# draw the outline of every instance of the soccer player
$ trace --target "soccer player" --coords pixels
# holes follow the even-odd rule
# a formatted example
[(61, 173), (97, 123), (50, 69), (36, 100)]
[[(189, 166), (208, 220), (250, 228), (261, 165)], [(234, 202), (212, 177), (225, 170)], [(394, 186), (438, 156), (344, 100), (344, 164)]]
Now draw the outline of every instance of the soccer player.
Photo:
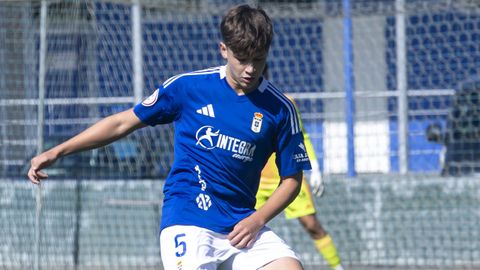
[[(218, 48), (227, 65), (178, 75), (166, 80), (152, 95), (133, 108), (107, 117), (65, 142), (33, 158), (28, 174), (30, 180), (36, 184), (49, 176), (41, 170), (51, 165), (60, 157), (77, 152), (102, 146), (119, 139), (139, 128), (174, 122), (175, 126), (174, 153), (175, 157), (164, 187), (164, 201), (160, 229), (160, 243), (162, 260), (165, 270), (184, 269), (287, 269), (292, 270), (304, 269), (292, 249), (265, 225), (270, 220), (292, 202), (300, 190), (303, 171), (311, 169), (295, 107), (291, 101), (262, 76), (273, 35), (272, 21), (262, 9), (242, 5), (233, 8), (223, 17), (220, 27), (222, 38)], [(275, 191), (261, 208), (255, 210), (255, 196), (258, 188), (261, 171), (272, 152), (276, 152), (276, 160), (281, 180)]]
[[(313, 240), (316, 248), (322, 255), (333, 270), (343, 270), (339, 256), (335, 245), (330, 235), (325, 230), (316, 216), (316, 210), (308, 182), (303, 178), (301, 188), (298, 197), (285, 209), (285, 215), (287, 219), (297, 219)], [(260, 208), (268, 199), (272, 194), (278, 185), (280, 178), (277, 167), (275, 163), (275, 153), (269, 159), (261, 174), (261, 178), (258, 192), (256, 198), (256, 208)], [(319, 197), (323, 196), (324, 186), (322, 176), (320, 170), (313, 145), (308, 134), (304, 129), (300, 114), (297, 110), (300, 127), (304, 136), (304, 142), (310, 161), (312, 168), (309, 179), (309, 181), (313, 189), (313, 194)], [(265, 78), (269, 79), (268, 66), (266, 66), (263, 73)], [(293, 104), (296, 106), (295, 101), (289, 97)]]

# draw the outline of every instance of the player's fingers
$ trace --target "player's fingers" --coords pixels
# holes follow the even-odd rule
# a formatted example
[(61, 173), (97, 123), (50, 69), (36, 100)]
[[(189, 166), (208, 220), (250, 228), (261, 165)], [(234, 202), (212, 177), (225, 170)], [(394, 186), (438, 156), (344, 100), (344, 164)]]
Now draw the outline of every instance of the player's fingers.
[(39, 180), (48, 178), (48, 175), (45, 173), (41, 171), (33, 169), (31, 169), (32, 175), (34, 175), (36, 179), (38, 179)]
[(242, 244), (243, 236), (239, 234), (237, 235), (231, 239), (230, 240), (230, 244), (235, 247), (240, 248), (241, 248)]
[(249, 248), (251, 248), (253, 245), (255, 241), (255, 239), (253, 238), (247, 243), (246, 247)]
[(235, 226), (232, 231), (227, 235), (227, 239), (230, 240), (231, 240), (238, 234), (235, 228)]
[(234, 245), (236, 248), (241, 249), (248, 247), (249, 241), (250, 243), (250, 239), (247, 235), (247, 237), (243, 237), (236, 245)]
[(30, 169), (28, 172), (28, 177), (32, 183), (37, 184), (41, 183), (40, 182), (33, 169)]
[(241, 248), (245, 247), (249, 239), (245, 239), (248, 235), (249, 234), (237, 228), (233, 228), (235, 229), (229, 234), (228, 239), (230, 240), (230, 244), (235, 247), (237, 248)]
[(235, 238), (231, 240), (230, 239), (230, 244), (235, 247), (238, 247), (239, 243), (240, 245), (241, 238)]
[(48, 174), (45, 173), (41, 171), (37, 171), (37, 174), (40, 179), (43, 179), (48, 178)]
[(41, 171), (37, 170), (33, 169), (35, 168), (30, 168), (28, 172), (28, 176), (32, 183), (33, 182), (35, 184), (39, 184), (40, 182), (40, 180), (48, 178), (48, 174), (45, 173)]
[(234, 246), (238, 243), (240, 238), (238, 237), (238, 233), (236, 229), (235, 228), (228, 234), (227, 238), (230, 242), (231, 245)]

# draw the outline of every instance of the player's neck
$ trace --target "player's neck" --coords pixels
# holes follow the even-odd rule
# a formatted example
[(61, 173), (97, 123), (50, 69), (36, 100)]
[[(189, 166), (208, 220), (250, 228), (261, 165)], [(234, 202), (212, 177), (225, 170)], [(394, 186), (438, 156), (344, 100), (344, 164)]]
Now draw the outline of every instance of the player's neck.
[(231, 87), (235, 93), (239, 96), (246, 95), (256, 90), (257, 87), (255, 87), (251, 89), (247, 89), (237, 88)]
[(257, 81), (253, 86), (249, 87), (245, 87), (241, 85), (241, 84), (237, 82), (230, 76), (229, 76), (227, 72), (226, 80), (231, 89), (239, 96), (246, 95), (256, 90), (258, 87), (260, 83), (260, 80)]

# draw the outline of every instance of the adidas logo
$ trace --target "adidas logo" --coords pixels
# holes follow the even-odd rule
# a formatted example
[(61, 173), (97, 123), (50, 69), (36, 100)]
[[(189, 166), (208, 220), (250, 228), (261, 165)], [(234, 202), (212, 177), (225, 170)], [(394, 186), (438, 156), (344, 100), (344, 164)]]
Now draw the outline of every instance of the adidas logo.
[(208, 104), (208, 105), (196, 110), (197, 113), (200, 114), (214, 118), (215, 118), (215, 116), (212, 104)]
[(301, 142), (298, 146), (305, 152), (306, 152), (306, 148), (304, 144), (302, 143)]

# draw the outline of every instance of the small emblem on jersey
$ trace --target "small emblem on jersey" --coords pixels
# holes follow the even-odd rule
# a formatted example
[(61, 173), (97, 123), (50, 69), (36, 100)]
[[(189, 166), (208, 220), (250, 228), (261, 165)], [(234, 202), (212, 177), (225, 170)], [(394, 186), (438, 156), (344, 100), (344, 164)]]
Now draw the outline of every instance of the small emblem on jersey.
[(255, 133), (259, 133), (261, 129), (262, 124), (263, 114), (257, 112), (253, 114), (255, 115), (254, 116), (252, 121), (251, 130), (255, 132)]
[(201, 174), (201, 170), (198, 164), (197, 166), (196, 164), (195, 168), (196, 173), (197, 171), (197, 176), (199, 180), (200, 186), (201, 184), (201, 190), (204, 191), (206, 190), (207, 186), (206, 180), (202, 179)]
[(215, 115), (212, 104), (208, 104), (208, 105), (196, 110), (197, 113), (203, 115), (208, 116), (214, 118), (215, 118)]
[(197, 205), (199, 208), (206, 211), (211, 207), (212, 203), (209, 195), (201, 193), (197, 196), (196, 200), (197, 204)]
[(141, 103), (142, 105), (147, 107), (151, 106), (155, 104), (158, 98), (159, 90), (158, 88), (157, 90), (155, 90), (153, 94), (152, 94)]

